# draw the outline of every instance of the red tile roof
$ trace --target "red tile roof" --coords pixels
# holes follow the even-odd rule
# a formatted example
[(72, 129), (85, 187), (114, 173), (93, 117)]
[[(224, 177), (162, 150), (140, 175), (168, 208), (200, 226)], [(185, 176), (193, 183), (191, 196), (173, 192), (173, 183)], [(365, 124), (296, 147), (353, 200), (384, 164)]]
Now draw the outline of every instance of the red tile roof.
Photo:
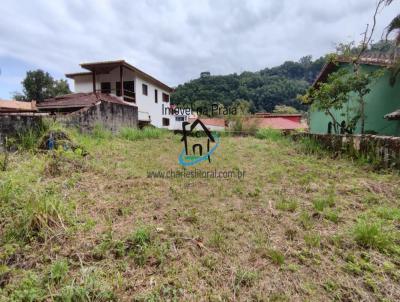
[(282, 117), (276, 116), (278, 117), (253, 118), (249, 118), (246, 123), (248, 124), (252, 124), (253, 123), (257, 125), (257, 127), (262, 128), (271, 128), (281, 130), (285, 130), (304, 129), (309, 127), (307, 125), (300, 122), (297, 122), (284, 117)]
[(116, 60), (114, 61), (105, 61), (85, 63), (80, 64), (81, 67), (90, 71), (91, 72), (86, 72), (72, 73), (66, 74), (66, 77), (73, 79), (75, 76), (90, 75), (93, 71), (97, 74), (108, 73), (112, 70), (116, 68), (121, 66), (126, 68), (132, 71), (139, 76), (145, 80), (150, 82), (160, 87), (166, 91), (171, 93), (173, 92), (173, 88), (169, 86), (158, 80), (152, 76), (146, 73), (134, 66), (128, 63), (124, 60)]
[(4, 100), (0, 99), (0, 112), (33, 112), (37, 111), (36, 105), (35, 101), (30, 102), (26, 102), (11, 100)]
[(123, 101), (117, 97), (111, 95), (99, 93), (74, 93), (47, 99), (42, 102), (38, 103), (37, 106), (40, 109), (47, 109), (76, 108), (89, 107), (97, 103), (102, 101), (121, 104), (130, 105), (129, 103)]
[[(206, 127), (207, 126), (214, 126), (225, 127), (225, 120), (222, 118), (200, 118), (200, 119)], [(192, 123), (197, 119), (195, 118), (190, 118), (189, 121), (191, 123)]]
[[(359, 63), (365, 65), (372, 65), (386, 67), (392, 66), (396, 62), (390, 55), (384, 54), (366, 54), (359, 59)], [(314, 86), (320, 82), (326, 81), (329, 74), (335, 71), (338, 67), (337, 63), (353, 63), (352, 62), (356, 59), (351, 57), (340, 56), (336, 59), (336, 63), (331, 61), (327, 62), (323, 67), (321, 71), (312, 85)]]
[(400, 109), (398, 109), (393, 112), (389, 113), (384, 116), (385, 119), (392, 120), (399, 120), (400, 118)]

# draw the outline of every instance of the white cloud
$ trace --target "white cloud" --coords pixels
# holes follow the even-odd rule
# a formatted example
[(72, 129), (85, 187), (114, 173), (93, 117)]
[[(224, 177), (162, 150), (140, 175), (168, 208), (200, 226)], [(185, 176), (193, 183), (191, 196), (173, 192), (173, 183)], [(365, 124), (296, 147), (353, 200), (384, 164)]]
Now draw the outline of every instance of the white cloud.
[[(50, 1), (14, 1), (2, 5), (0, 23), (0, 57), (19, 60), (58, 74), (79, 70), (78, 64), (85, 61), (107, 60), (123, 58), (170, 85), (174, 85), (196, 77), (203, 69), (220, 74), (260, 69), (277, 65), (286, 60), (296, 60), (307, 54), (319, 56), (331, 51), (336, 43), (351, 40), (358, 40), (366, 25), (371, 19), (376, 0), (349, 0), (345, 1), (329, 0), (283, 0), (279, 1), (265, 0), (243, 1), (204, 0), (194, 1), (185, 0), (103, 1), (54, 0)], [(381, 35), (385, 27), (400, 9), (399, 3), (395, 2), (392, 6), (384, 9), (378, 17), (377, 38)]]

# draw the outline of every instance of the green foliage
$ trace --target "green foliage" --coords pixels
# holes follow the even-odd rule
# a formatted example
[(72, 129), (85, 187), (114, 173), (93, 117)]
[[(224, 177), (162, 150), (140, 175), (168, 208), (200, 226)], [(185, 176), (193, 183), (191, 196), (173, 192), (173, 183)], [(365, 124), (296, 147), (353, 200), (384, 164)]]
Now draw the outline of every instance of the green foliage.
[(267, 251), (267, 255), (268, 257), (274, 264), (279, 265), (283, 265), (285, 262), (285, 257), (283, 253), (278, 250), (274, 249), (270, 249)]
[(372, 221), (364, 219), (357, 220), (357, 222), (353, 230), (353, 234), (354, 238), (359, 245), (366, 247), (375, 248), (381, 250), (389, 250), (393, 247), (394, 241), (393, 235), (391, 231), (383, 227), (383, 222), (379, 221)]
[(112, 136), (112, 132), (105, 128), (104, 126), (100, 124), (96, 124), (91, 132), (91, 137), (92, 137), (98, 140), (110, 139)]
[(319, 234), (313, 233), (309, 233), (304, 235), (304, 240), (307, 245), (307, 246), (311, 247), (315, 247), (316, 248), (320, 247), (321, 241), (321, 237)]
[(295, 200), (289, 200), (281, 199), (283, 200), (278, 201), (276, 205), (276, 208), (280, 210), (291, 212), (295, 212), (298, 206), (298, 202)]
[(69, 270), (68, 262), (65, 260), (59, 260), (55, 262), (54, 262), (51, 267), (50, 270), (50, 274), (49, 278), (52, 282), (57, 283), (61, 282), (66, 276)]
[(42, 123), (35, 127), (30, 128), (23, 132), (18, 133), (16, 137), (16, 138), (9, 142), (10, 148), (13, 143), (19, 150), (25, 150), (25, 151), (29, 150), (33, 151), (37, 148), (41, 137), (47, 131), (48, 127), (48, 125), (44, 122), (42, 122)]
[(253, 286), (253, 285), (258, 278), (260, 276), (254, 271), (250, 271), (242, 269), (239, 269), (236, 273), (234, 283), (235, 287), (239, 288), (242, 287), (249, 287)]
[(244, 72), (239, 75), (235, 74), (220, 76), (212, 76), (199, 78), (178, 86), (171, 98), (173, 104), (191, 104), (196, 107), (201, 106), (209, 106), (214, 103), (220, 103), (225, 107), (229, 107), (237, 100), (241, 99), (249, 101), (252, 105), (249, 112), (262, 111), (272, 112), (276, 105), (285, 105), (294, 107), (297, 109), (305, 110), (307, 107), (299, 103), (296, 99), (297, 94), (303, 94), (318, 74), (324, 63), (324, 58), (313, 61), (310, 55), (303, 58), (298, 62), (293, 62), (289, 61), (277, 67), (264, 69), (257, 72)]
[(18, 211), (11, 225), (7, 230), (8, 238), (15, 238), (26, 242), (36, 238), (46, 238), (50, 234), (54, 234), (55, 230), (62, 228), (65, 228), (65, 223), (69, 221), (68, 216), (69, 218), (72, 208), (64, 203), (59, 196), (53, 189), (49, 188), (43, 192), (31, 194), (32, 195), (26, 197), (25, 203)]
[(308, 89), (307, 93), (299, 97), (300, 101), (305, 104), (312, 104), (312, 109), (322, 111), (329, 115), (332, 119), (335, 133), (338, 133), (338, 126), (339, 124), (330, 110), (339, 110), (343, 108), (344, 104), (348, 102), (349, 94), (355, 89), (349, 84), (351, 83), (350, 78), (352, 74), (348, 69), (343, 68), (330, 74), (325, 82), (319, 83), (318, 87), (314, 86)]
[(313, 203), (315, 210), (321, 212), (327, 207), (331, 207), (335, 205), (335, 195), (333, 194), (329, 194), (329, 195), (325, 197), (321, 197), (314, 200)]
[(282, 105), (276, 105), (273, 111), (273, 113), (286, 114), (295, 114), (299, 112), (296, 108), (290, 106)]
[(261, 128), (263, 129), (259, 129), (256, 133), (256, 138), (265, 140), (274, 141), (278, 141), (283, 139), (281, 132), (278, 130), (270, 128)]
[(167, 132), (166, 130), (157, 128), (149, 127), (144, 127), (143, 129), (129, 128), (121, 128), (119, 134), (120, 137), (127, 140), (134, 141), (146, 139), (150, 139), (159, 138), (166, 134)]
[(39, 102), (44, 100), (44, 99), (71, 93), (68, 84), (66, 80), (54, 80), (52, 76), (47, 72), (39, 69), (32, 71), (28, 71), (25, 78), (22, 82), (23, 88), (23, 94), (19, 93), (15, 94), (14, 98), (20, 100), (25, 100), (29, 101), (34, 100)]
[(44, 289), (41, 286), (41, 282), (39, 277), (36, 274), (30, 273), (21, 280), (21, 281), (18, 287), (14, 289), (11, 295), (11, 299), (14, 301), (39, 301), (43, 300), (45, 293)]

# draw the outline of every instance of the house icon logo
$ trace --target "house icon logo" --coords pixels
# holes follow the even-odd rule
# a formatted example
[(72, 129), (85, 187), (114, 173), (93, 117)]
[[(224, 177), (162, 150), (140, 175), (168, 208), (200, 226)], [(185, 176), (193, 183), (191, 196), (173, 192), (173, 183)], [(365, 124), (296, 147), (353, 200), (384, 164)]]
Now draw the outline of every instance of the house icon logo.
[[(207, 160), (211, 163), (211, 156), (219, 145), (220, 142), (219, 137), (216, 133), (213, 135), (200, 119), (196, 119), (191, 125), (187, 122), (182, 123), (183, 136), (181, 140), (184, 144), (184, 147), (181, 152), (178, 159), (179, 163), (184, 166), (192, 166), (200, 163)], [(190, 140), (195, 140), (197, 143), (191, 144)], [(201, 131), (196, 129), (197, 125), (201, 127)], [(190, 130), (186, 129), (186, 125), (190, 125)], [(197, 134), (194, 136), (190, 136), (190, 134)], [(205, 144), (204, 148), (202, 143)]]

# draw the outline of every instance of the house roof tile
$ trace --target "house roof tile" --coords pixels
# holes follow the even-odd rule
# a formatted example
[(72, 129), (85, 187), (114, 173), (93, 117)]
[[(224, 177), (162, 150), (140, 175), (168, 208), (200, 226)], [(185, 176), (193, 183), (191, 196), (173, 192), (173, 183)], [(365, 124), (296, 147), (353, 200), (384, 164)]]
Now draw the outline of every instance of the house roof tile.
[[(359, 63), (365, 65), (371, 65), (385, 67), (390, 67), (395, 63), (395, 59), (391, 56), (386, 54), (378, 54), (374, 53), (372, 54), (368, 54), (364, 55), (359, 59)], [(313, 84), (314, 87), (319, 83), (327, 80), (329, 74), (335, 71), (338, 67), (338, 63), (351, 63), (356, 59), (351, 57), (339, 56), (336, 60), (337, 63), (330, 61), (325, 64)]]
[(102, 73), (108, 73), (112, 70), (120, 66), (122, 66), (130, 70), (131, 70), (145, 80), (154, 84), (158, 86), (168, 92), (173, 92), (173, 88), (167, 85), (148, 74), (144, 72), (136, 67), (128, 63), (124, 60), (116, 60), (114, 61), (104, 61), (85, 63), (80, 64), (81, 67), (90, 71), (91, 72), (86, 72), (72, 73), (66, 74), (66, 77), (71, 78), (84, 75), (89, 75), (93, 72), (101, 74)]
[(30, 102), (26, 102), (11, 100), (4, 100), (0, 99), (0, 112), (33, 112), (37, 111), (36, 105), (35, 101)]
[(47, 99), (42, 102), (38, 103), (37, 106), (40, 109), (51, 109), (72, 108), (76, 108), (89, 107), (97, 103), (102, 101), (120, 104), (127, 105), (133, 105), (119, 99), (118, 97), (106, 94), (98, 93), (75, 93), (55, 97), (53, 98)]

